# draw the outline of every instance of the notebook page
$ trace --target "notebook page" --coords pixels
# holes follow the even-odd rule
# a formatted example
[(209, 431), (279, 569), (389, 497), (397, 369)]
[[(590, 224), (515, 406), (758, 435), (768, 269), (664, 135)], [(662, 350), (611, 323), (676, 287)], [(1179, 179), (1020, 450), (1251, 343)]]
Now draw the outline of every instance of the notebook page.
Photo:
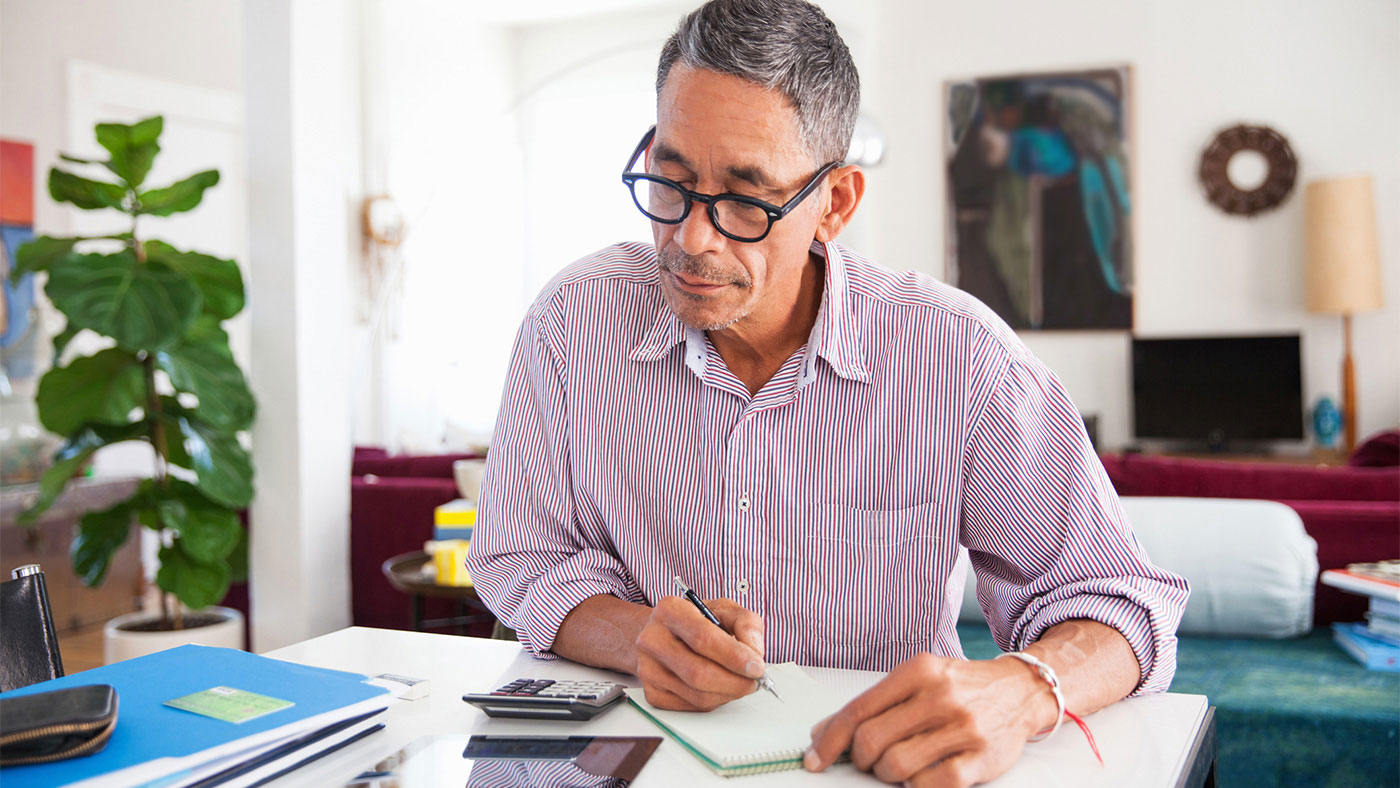
[(630, 701), (671, 735), (717, 771), (750, 767), (771, 770), (797, 767), (810, 740), (811, 727), (843, 706), (849, 699), (812, 680), (794, 662), (769, 666), (769, 673), (782, 700), (762, 689), (710, 712), (688, 712), (657, 709), (646, 702), (642, 688), (630, 688), (626, 691)]

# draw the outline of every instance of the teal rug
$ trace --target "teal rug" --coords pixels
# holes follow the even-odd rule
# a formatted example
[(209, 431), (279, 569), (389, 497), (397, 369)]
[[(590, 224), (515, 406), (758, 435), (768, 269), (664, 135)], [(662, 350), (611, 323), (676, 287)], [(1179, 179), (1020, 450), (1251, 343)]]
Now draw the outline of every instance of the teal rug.
[[(1304, 637), (1286, 640), (1181, 637), (1177, 672), (1170, 691), (1206, 695), (1217, 710), (1217, 775), (1221, 788), (1281, 787), (1286, 788), (1382, 788), (1400, 785), (1400, 674), (1365, 670), (1332, 643), (1330, 630), (1319, 629)], [(957, 628), (967, 657), (984, 660), (999, 652), (985, 625), (962, 625)]]

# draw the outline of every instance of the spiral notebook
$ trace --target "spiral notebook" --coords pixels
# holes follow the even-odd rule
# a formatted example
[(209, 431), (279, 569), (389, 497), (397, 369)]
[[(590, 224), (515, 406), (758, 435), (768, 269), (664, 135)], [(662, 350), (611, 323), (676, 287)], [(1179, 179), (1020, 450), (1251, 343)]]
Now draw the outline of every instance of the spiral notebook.
[(726, 777), (801, 768), (804, 753), (810, 742), (810, 729), (819, 721), (841, 708), (848, 699), (811, 679), (794, 662), (769, 666), (769, 674), (783, 700), (761, 690), (709, 712), (686, 712), (657, 709), (646, 702), (642, 688), (626, 689), (629, 702), (674, 739), (719, 775)]

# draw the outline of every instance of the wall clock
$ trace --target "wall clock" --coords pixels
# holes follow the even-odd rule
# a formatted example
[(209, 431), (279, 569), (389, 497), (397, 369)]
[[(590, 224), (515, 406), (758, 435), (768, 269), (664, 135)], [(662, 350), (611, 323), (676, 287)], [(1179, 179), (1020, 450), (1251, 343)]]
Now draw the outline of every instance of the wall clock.
[[(1294, 186), (1297, 173), (1297, 160), (1286, 138), (1272, 128), (1240, 124), (1219, 132), (1200, 156), (1199, 178), (1209, 200), (1227, 214), (1251, 216), (1276, 208), (1288, 197)], [(1256, 177), (1248, 177), (1247, 167), (1241, 166), (1253, 163), (1257, 171), (1262, 161), (1262, 174)]]

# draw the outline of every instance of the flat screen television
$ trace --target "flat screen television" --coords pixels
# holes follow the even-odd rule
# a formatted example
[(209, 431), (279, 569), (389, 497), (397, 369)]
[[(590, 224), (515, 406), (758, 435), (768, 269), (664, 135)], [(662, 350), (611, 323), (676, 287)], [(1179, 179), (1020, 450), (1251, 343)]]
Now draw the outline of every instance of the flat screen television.
[(1132, 339), (1132, 380), (1135, 435), (1140, 439), (1157, 439), (1204, 444), (1218, 450), (1230, 444), (1255, 444), (1303, 439), (1302, 389), (1299, 335), (1141, 339)]

